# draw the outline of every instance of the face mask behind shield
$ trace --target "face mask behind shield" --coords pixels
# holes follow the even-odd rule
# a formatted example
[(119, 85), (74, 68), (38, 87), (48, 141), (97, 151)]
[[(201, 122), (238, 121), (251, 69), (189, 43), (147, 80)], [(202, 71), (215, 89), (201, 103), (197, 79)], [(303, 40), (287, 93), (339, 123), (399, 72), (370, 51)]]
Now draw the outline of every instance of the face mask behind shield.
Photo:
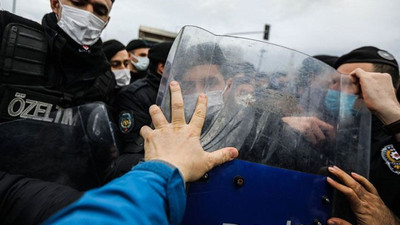
[[(350, 115), (354, 115), (358, 112), (352, 108), (356, 100), (357, 96), (352, 94), (348, 94), (334, 90), (329, 89), (326, 94), (325, 99), (325, 107), (329, 114), (332, 115), (338, 115), (339, 113), (339, 109), (343, 111), (345, 116)], [(341, 100), (343, 101), (341, 104)]]
[(60, 0), (59, 1), (61, 12), (61, 17), (58, 22), (58, 26), (76, 42), (81, 45), (92, 45), (98, 41), (102, 32), (106, 25), (106, 22), (105, 22), (90, 12), (85, 10), (79, 9), (66, 5), (62, 5)]
[(131, 79), (130, 70), (128, 69), (123, 69), (119, 70), (113, 70), (113, 74), (114, 73), (117, 85), (117, 87), (120, 87), (125, 86), (129, 84)]
[[(208, 121), (213, 118), (216, 113), (222, 108), (224, 104), (223, 99), (223, 91), (210, 91), (206, 93), (207, 97), (207, 111), (206, 120)], [(197, 103), (198, 94), (193, 94), (191, 95), (187, 95), (183, 96), (183, 98), (185, 106), (185, 113), (186, 121), (188, 122), (192, 116), (194, 110)]]
[(138, 71), (143, 71), (147, 69), (149, 65), (149, 58), (145, 57), (137, 57), (133, 55), (131, 56), (137, 60), (137, 62), (135, 62), (132, 60), (131, 62)]

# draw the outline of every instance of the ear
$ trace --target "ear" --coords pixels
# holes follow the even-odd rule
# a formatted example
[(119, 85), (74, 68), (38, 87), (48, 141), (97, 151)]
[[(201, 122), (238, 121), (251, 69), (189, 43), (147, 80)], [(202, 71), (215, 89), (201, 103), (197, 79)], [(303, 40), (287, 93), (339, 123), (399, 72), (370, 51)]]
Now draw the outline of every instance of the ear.
[(57, 15), (59, 15), (59, 11), (60, 7), (59, 1), (62, 1), (60, 0), (50, 0), (50, 5), (53, 12)]
[(105, 24), (104, 28), (106, 28), (109, 22), (111, 17), (109, 15)]
[(163, 74), (165, 63), (163, 63), (159, 62), (157, 65), (157, 71), (161, 76)]

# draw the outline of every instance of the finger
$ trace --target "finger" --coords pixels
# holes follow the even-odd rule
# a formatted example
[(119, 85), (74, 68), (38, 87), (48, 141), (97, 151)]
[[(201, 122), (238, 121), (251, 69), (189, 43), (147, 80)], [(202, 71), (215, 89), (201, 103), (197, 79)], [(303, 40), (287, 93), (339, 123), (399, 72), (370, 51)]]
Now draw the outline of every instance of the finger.
[(352, 206), (357, 207), (361, 204), (361, 200), (360, 199), (354, 191), (350, 188), (337, 182), (331, 178), (329, 177), (327, 177), (327, 182), (334, 188), (345, 195), (349, 201)]
[(350, 89), (352, 92), (353, 93), (357, 95), (361, 96), (361, 87), (359, 78), (354, 74), (350, 74), (349, 77), (349, 79), (351, 83)]
[(356, 85), (360, 84), (359, 83), (359, 79), (356, 74), (355, 70), (353, 71), (349, 74), (349, 78), (351, 82), (352, 83)]
[(328, 170), (342, 181), (346, 186), (350, 188), (356, 193), (359, 198), (362, 198), (366, 192), (366, 190), (356, 181), (349, 175), (338, 167), (334, 166), (335, 167), (329, 167)]
[(335, 138), (335, 131), (334, 127), (330, 124), (318, 119), (315, 120), (321, 130), (321, 131), (325, 131), (326, 132), (322, 132), (329, 137), (329, 140), (334, 140)]
[(203, 127), (206, 115), (207, 103), (207, 98), (205, 94), (200, 94), (198, 98), (196, 107), (193, 115), (190, 121), (190, 124), (194, 125), (197, 129), (199, 137), (200, 136), (202, 127)]
[(148, 126), (143, 126), (140, 130), (140, 134), (143, 138), (143, 139), (147, 140), (146, 139), (153, 130)]
[(360, 82), (360, 78), (362, 75), (364, 71), (361, 69), (359, 68), (353, 71), (349, 74), (349, 78), (352, 84), (351, 83), (351, 87), (354, 91), (354, 93), (362, 97), (362, 91)]
[(363, 69), (359, 68), (358, 68), (354, 70), (349, 74), (349, 75), (354, 78), (350, 78), (353, 79), (355, 78), (359, 80), (360, 79), (365, 75), (365, 71)]
[(321, 142), (325, 140), (325, 136), (321, 129), (320, 128), (317, 124), (313, 123), (312, 126), (313, 133), (315, 136), (318, 142)]
[(208, 169), (209, 170), (216, 166), (232, 160), (238, 156), (238, 154), (239, 154), (237, 149), (232, 147), (226, 147), (228, 148), (223, 148), (210, 153), (206, 152), (208, 155), (209, 164)]
[(178, 82), (174, 81), (173, 80), (170, 84), (171, 98), (171, 123), (175, 125), (181, 126), (185, 124), (186, 124), (184, 112), (184, 106), (183, 99), (180, 86)]
[(357, 181), (369, 192), (376, 195), (379, 195), (377, 190), (372, 183), (371, 183), (364, 177), (356, 173), (352, 172), (351, 174), (353, 178)]
[(161, 110), (157, 105), (152, 105), (151, 107), (150, 105), (149, 111), (152, 121), (153, 124), (156, 129), (162, 128), (168, 124), (168, 122)]
[(352, 224), (342, 219), (338, 218), (330, 218), (327, 222), (328, 225), (350, 225)]
[(333, 126), (315, 117), (313, 117), (313, 121), (323, 130), (330, 131), (328, 130), (333, 130)]
[(313, 144), (315, 144), (313, 145), (317, 144), (317, 139), (315, 135), (313, 134), (312, 129), (311, 127), (311, 130), (307, 130), (304, 135), (306, 139), (307, 140)]

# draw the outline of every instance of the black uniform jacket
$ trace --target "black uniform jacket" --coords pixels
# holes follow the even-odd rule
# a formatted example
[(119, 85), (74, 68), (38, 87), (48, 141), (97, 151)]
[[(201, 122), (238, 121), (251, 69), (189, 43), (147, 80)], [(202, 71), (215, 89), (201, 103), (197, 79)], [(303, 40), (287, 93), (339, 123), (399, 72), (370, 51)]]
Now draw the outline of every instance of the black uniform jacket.
[(385, 134), (382, 128), (383, 124), (375, 117), (373, 117), (372, 122), (371, 147), (370, 181), (376, 188), (380, 196), (386, 205), (395, 213), (397, 217), (400, 217), (400, 143), (398, 142), (390, 135)]
[[(3, 32), (9, 23), (19, 23), (43, 31), (47, 41), (46, 78), (42, 84), (34, 89), (28, 86), (18, 87), (27, 93), (34, 93), (32, 99), (45, 102), (47, 98), (60, 99), (59, 93), (66, 93), (68, 98), (56, 103), (64, 108), (97, 101), (101, 101), (111, 104), (114, 96), (115, 80), (102, 49), (101, 39), (91, 46), (82, 46), (76, 43), (58, 27), (55, 13), (50, 13), (44, 16), (42, 25), (4, 11), (0, 11), (0, 37), (5, 36)], [(72, 185), (69, 179), (63, 179), (68, 176), (50, 178), (38, 176), (43, 180), (27, 178), (12, 172), (16, 167), (1, 168), (0, 177), (0, 224), (37, 224), (58, 210), (76, 200), (81, 196), (80, 192), (67, 186), (77, 187), (83, 185), (81, 191), (101, 185), (101, 181), (87, 186), (84, 179), (79, 180)], [(73, 157), (70, 156), (79, 150), (60, 145), (60, 149), (53, 149), (58, 153), (65, 153), (64, 157), (57, 158), (57, 160), (74, 159), (68, 162), (69, 167), (75, 169), (82, 174), (86, 172), (82, 162), (90, 162), (93, 158)], [(44, 153), (36, 152), (31, 154), (29, 161), (37, 163), (41, 166), (51, 159)], [(14, 86), (4, 82), (0, 78), (0, 89), (5, 86), (8, 90)], [(36, 167), (28, 172), (33, 173), (32, 178), (39, 178), (34, 174)], [(46, 170), (50, 173), (55, 172), (53, 167)], [(60, 184), (42, 181), (42, 180), (56, 181)], [(35, 123), (40, 123), (40, 120), (31, 120)], [(0, 104), (7, 107), (8, 102)], [(32, 133), (40, 131), (33, 128)], [(11, 149), (0, 149), (6, 151)], [(35, 99), (35, 97), (44, 99)], [(42, 146), (43, 142), (38, 144)], [(1, 158), (5, 159), (3, 154)]]
[(121, 154), (116, 161), (114, 166), (110, 172), (110, 179), (116, 177), (120, 176), (127, 172), (143, 158), (143, 140), (139, 133), (142, 126), (146, 125), (151, 126), (151, 118), (149, 112), (149, 107), (156, 103), (157, 94), (161, 78), (161, 75), (151, 71), (149, 71), (147, 76), (143, 79), (141, 79), (121, 89), (116, 98), (115, 103), (115, 108), (118, 113), (116, 116), (119, 129), (120, 140), (122, 141)]

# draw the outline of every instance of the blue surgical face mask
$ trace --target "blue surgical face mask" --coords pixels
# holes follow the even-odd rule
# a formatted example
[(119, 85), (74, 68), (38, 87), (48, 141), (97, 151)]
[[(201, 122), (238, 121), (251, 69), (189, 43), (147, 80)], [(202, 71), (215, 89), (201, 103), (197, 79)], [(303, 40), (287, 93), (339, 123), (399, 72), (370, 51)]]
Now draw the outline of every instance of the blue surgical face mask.
[(131, 56), (137, 60), (137, 62), (131, 61), (135, 68), (139, 71), (144, 71), (148, 68), (149, 64), (150, 63), (149, 58), (145, 57), (137, 57), (134, 55)]
[(339, 110), (341, 110), (340, 114), (345, 116), (350, 115), (354, 115), (358, 112), (352, 108), (356, 100), (357, 96), (352, 94), (348, 94), (334, 90), (329, 89), (326, 94), (325, 99), (325, 107), (328, 113), (333, 116), (338, 116), (339, 114)]

